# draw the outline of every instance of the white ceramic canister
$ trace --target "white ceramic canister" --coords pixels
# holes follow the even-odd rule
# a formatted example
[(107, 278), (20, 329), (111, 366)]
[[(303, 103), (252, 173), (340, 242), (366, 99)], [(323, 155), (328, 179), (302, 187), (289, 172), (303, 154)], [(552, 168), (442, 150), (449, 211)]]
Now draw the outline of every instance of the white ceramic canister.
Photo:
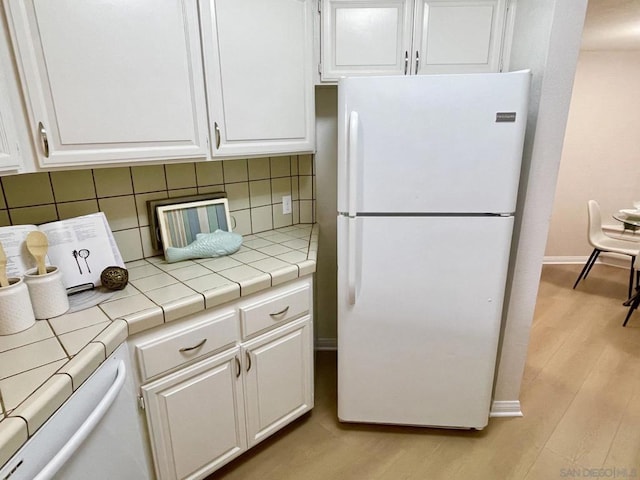
[(27, 329), (35, 324), (35, 317), (30, 298), (27, 285), (21, 278), (8, 278), (9, 286), (4, 287), (0, 287), (0, 335), (7, 335), (17, 333)]
[(27, 284), (36, 319), (46, 319), (58, 316), (68, 311), (69, 307), (69, 303), (67, 293), (63, 283), (62, 275), (58, 268), (54, 266), (46, 266), (47, 273), (42, 275), (37, 274), (37, 269), (30, 270), (24, 274), (25, 283)]

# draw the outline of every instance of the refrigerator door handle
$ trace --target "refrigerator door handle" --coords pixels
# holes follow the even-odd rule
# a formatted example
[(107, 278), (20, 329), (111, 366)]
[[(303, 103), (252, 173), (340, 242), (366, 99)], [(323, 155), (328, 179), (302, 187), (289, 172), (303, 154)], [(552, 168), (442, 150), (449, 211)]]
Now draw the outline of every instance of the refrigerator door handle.
[(347, 220), (348, 226), (347, 237), (347, 276), (348, 298), (350, 305), (355, 305), (357, 294), (357, 254), (356, 252), (357, 218), (350, 218)]
[(355, 217), (356, 216), (358, 165), (357, 166), (358, 154), (358, 135), (359, 121), (358, 112), (352, 111), (349, 116), (348, 146), (347, 153), (348, 183), (348, 204), (347, 209), (349, 217)]

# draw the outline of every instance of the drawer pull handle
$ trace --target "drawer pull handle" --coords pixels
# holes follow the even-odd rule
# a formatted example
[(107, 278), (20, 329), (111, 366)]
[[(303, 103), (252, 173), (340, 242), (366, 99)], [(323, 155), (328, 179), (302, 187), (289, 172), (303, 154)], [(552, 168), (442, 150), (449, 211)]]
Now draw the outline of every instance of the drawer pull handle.
[(181, 348), (178, 350), (182, 353), (192, 351), (197, 349), (203, 346), (207, 340), (206, 338), (204, 339), (196, 345), (194, 346)]
[(248, 363), (246, 371), (249, 372), (250, 368), (251, 370), (252, 363), (250, 351), (249, 353), (247, 350), (246, 355), (247, 361)]
[(289, 305), (282, 310), (278, 312), (274, 313), (270, 313), (269, 315), (273, 318), (277, 317), (284, 314), (289, 310)]
[(236, 366), (236, 378), (239, 378), (241, 373), (241, 367), (240, 360), (236, 354), (235, 358)]

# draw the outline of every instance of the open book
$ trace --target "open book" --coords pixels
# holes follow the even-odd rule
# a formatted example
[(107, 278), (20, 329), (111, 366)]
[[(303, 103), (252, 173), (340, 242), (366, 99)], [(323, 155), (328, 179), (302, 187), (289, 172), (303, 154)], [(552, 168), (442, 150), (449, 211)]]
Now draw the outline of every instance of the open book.
[(39, 225), (19, 225), (0, 227), (0, 240), (7, 256), (7, 276), (12, 277), (20, 277), (28, 270), (36, 267), (35, 260), (27, 250), (25, 239), (30, 231), (39, 230), (47, 236), (49, 246), (46, 263), (58, 267), (63, 275), (63, 282), (69, 293), (92, 289), (101, 284), (100, 275), (107, 266), (125, 266), (104, 213), (97, 213)]

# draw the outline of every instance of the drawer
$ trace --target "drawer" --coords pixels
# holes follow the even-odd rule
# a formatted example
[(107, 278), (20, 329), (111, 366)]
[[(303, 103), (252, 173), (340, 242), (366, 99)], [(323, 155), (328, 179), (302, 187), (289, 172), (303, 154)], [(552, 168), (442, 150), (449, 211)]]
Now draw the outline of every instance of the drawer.
[(223, 313), (191, 323), (183, 328), (143, 342), (136, 345), (136, 353), (140, 366), (142, 382), (159, 374), (180, 366), (192, 360), (234, 344), (237, 340), (237, 316), (235, 310), (228, 310)]
[(241, 305), (239, 309), (243, 339), (258, 333), (283, 324), (309, 311), (310, 307), (310, 286), (308, 282), (288, 287), (275, 293), (271, 292), (258, 298), (254, 301)]

